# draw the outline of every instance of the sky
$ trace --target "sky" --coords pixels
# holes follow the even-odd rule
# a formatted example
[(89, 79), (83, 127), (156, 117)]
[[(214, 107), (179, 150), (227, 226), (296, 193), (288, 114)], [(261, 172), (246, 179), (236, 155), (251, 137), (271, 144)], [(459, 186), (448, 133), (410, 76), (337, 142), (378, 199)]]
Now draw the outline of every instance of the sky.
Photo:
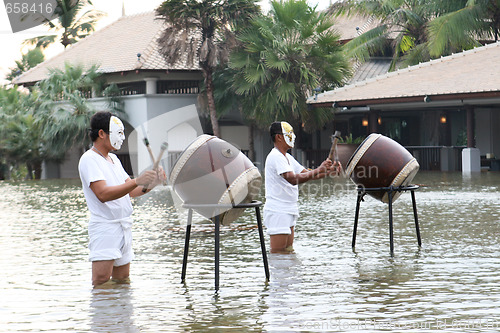
[[(15, 61), (21, 59), (22, 54), (26, 52), (27, 48), (22, 46), (23, 40), (34, 37), (47, 34), (48, 30), (44, 26), (39, 26), (13, 34), (5, 7), (0, 2), (0, 43), (1, 47), (0, 56), (0, 85), (7, 83), (4, 79), (6, 74), (10, 71), (9, 69), (15, 66)], [(126, 15), (130, 15), (145, 12), (152, 11), (160, 5), (164, 0), (92, 0), (95, 9), (105, 12), (106, 16), (100, 19), (96, 28), (99, 30), (117, 20), (122, 14), (122, 5), (125, 9)], [(62, 45), (58, 44), (46, 50), (44, 58), (48, 59), (63, 51)], [(331, 0), (308, 0), (309, 5), (317, 5), (319, 9), (324, 9), (329, 5)], [(269, 7), (269, 0), (264, 0), (259, 3), (266, 11)]]

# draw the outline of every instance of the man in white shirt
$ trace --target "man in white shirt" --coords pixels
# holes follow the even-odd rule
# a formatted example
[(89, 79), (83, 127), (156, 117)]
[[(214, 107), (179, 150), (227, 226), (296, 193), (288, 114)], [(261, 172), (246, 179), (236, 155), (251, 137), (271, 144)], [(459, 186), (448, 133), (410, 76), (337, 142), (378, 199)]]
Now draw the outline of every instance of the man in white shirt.
[(265, 164), (265, 185), (266, 201), (264, 207), (264, 223), (270, 236), (270, 241), (271, 253), (289, 253), (293, 251), (294, 229), (299, 214), (298, 209), (298, 185), (313, 179), (320, 179), (330, 175), (338, 174), (341, 167), (338, 162), (333, 163), (328, 159), (322, 162), (320, 166), (313, 170), (307, 170), (291, 155), (287, 151), (294, 147), (295, 137), (292, 126), (286, 122), (274, 122), (270, 127), (270, 134), (275, 146), (268, 155)]
[[(88, 230), (89, 236), (90, 261), (92, 262), (92, 282), (94, 287), (117, 282), (128, 282), (130, 267), (130, 263), (134, 256), (132, 245), (132, 236), (131, 232), (132, 222), (131, 215), (133, 211), (130, 197), (134, 197), (142, 195), (164, 180), (166, 176), (162, 169), (146, 171), (135, 179), (131, 179), (125, 171), (119, 159), (110, 151), (119, 150), (125, 138), (123, 124), (120, 119), (108, 112), (98, 112), (91, 117), (90, 137), (93, 143), (92, 148), (85, 152), (80, 159), (78, 167), (83, 189), (90, 215)], [(147, 187), (147, 191), (142, 190)]]

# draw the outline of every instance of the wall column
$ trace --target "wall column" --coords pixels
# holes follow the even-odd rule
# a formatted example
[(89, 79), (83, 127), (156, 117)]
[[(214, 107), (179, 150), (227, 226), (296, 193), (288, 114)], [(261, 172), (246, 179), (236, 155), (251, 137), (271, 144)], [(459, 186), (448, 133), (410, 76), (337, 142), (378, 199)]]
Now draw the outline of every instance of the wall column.
[(156, 77), (148, 77), (144, 79), (146, 82), (146, 94), (157, 94), (157, 84), (158, 78)]
[(475, 147), (476, 143), (475, 142), (475, 131), (474, 133), (475, 124), (474, 109), (471, 105), (466, 108), (466, 112), (467, 139), (467, 147), (470, 148)]
[(475, 148), (475, 137), (474, 129), (475, 131), (474, 116), (474, 110), (472, 106), (466, 108), (467, 114), (467, 148), (462, 150), (462, 174), (469, 174), (475, 172), (480, 172), (481, 170), (480, 153), (479, 149)]
[(369, 129), (370, 133), (378, 133), (378, 112), (371, 111), (369, 114)]

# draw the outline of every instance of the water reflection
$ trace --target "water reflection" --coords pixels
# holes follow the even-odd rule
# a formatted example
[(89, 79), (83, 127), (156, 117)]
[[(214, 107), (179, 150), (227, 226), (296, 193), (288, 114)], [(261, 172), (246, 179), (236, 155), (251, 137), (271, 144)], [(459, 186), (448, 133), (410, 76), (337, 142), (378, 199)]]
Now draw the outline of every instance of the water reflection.
[[(410, 194), (403, 194), (394, 205), (394, 257), (390, 257), (387, 205), (369, 197), (362, 203), (355, 252), (350, 249), (357, 192), (338, 181), (334, 186), (319, 182), (313, 187), (301, 189), (300, 206), (301, 216), (296, 228), (295, 255), (269, 254), (271, 280), (266, 284), (254, 211), (249, 211), (237, 222), (221, 229), (220, 293), (214, 294), (214, 227), (209, 221), (198, 219), (193, 225), (185, 285), (180, 282), (185, 232), (185, 216), (178, 216), (167, 189), (159, 189), (134, 203), (134, 245), (136, 257), (131, 267), (131, 284), (107, 290), (92, 289), (87, 246), (87, 211), (78, 180), (18, 183), (0, 182), (2, 193), (0, 227), (0, 331), (19, 332), (39, 331), (86, 332), (285, 331), (423, 331), (418, 328), (474, 332), (498, 331), (500, 298), (498, 291), (500, 263), (500, 173), (482, 173), (466, 179), (459, 173), (420, 172), (414, 181), (422, 186), (416, 193), (422, 242), (421, 249), (417, 245)], [(477, 325), (463, 328), (469, 322)]]
[(93, 289), (89, 312), (91, 319), (91, 331), (94, 332), (140, 332), (140, 329), (135, 325), (133, 317), (134, 313), (132, 289), (129, 285), (117, 285), (107, 289)]

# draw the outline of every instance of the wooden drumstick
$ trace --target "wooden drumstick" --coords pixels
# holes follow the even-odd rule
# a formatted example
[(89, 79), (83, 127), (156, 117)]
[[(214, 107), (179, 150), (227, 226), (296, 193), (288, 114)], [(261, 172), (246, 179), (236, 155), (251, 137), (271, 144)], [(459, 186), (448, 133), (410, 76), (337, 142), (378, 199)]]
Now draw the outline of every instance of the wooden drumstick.
[(337, 161), (338, 161), (338, 157), (336, 153), (337, 142), (341, 137), (341, 132), (339, 131), (335, 131), (335, 132), (332, 136), (332, 145), (329, 153), (328, 160), (329, 158), (332, 162)]
[(168, 147), (168, 143), (167, 142), (163, 142), (161, 146), (159, 154), (155, 162), (154, 163), (153, 169), (156, 170), (158, 168), (160, 160), (162, 159), (162, 156), (164, 152), (167, 148)]
[[(167, 149), (168, 145), (166, 142), (163, 142), (161, 146), (160, 151), (155, 161), (154, 157), (151, 151), (151, 155), (154, 162), (153, 166), (153, 170), (157, 170), (159, 166), (159, 164), (162, 158), (164, 151)], [(144, 186), (142, 192), (145, 193), (148, 189), (149, 185)]]
[(144, 137), (144, 143), (147, 149), (151, 159), (153, 165), (155, 164), (155, 160), (154, 155), (151, 148), (149, 144), (149, 140), (146, 138), (148, 137)]

